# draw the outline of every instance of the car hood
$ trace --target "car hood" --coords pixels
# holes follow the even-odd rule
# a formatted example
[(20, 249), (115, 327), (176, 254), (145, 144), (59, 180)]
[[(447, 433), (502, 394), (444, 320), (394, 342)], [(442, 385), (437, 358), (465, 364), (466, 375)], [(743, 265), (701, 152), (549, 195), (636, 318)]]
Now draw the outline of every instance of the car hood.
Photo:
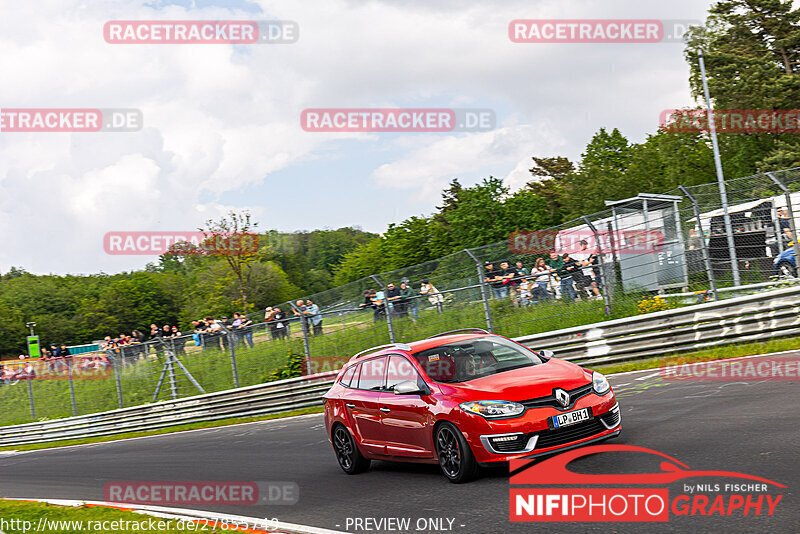
[(551, 395), (553, 388), (559, 387), (568, 390), (587, 384), (591, 381), (591, 372), (569, 362), (552, 358), (543, 364), (520, 368), (456, 384), (439, 384), (442, 393), (458, 397), (468, 401), (479, 400), (494, 400), (521, 401)]

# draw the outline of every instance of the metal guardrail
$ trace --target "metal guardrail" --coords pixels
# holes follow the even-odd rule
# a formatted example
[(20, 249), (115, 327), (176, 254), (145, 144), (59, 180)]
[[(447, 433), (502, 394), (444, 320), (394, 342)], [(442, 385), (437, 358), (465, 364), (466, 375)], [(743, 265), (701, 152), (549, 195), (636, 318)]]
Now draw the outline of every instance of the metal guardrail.
[(181, 399), (62, 419), (0, 427), (0, 446), (12, 446), (70, 439), (83, 439), (132, 432), (156, 430), (182, 424), (238, 417), (246, 417), (291, 411), (320, 404), (321, 396), (331, 386), (337, 371), (271, 382), (259, 385), (194, 396)]
[(558, 357), (585, 365), (609, 364), (664, 355), (668, 353), (691, 351), (733, 343), (759, 341), (800, 334), (800, 285), (759, 294), (739, 297), (681, 308), (516, 338), (521, 343), (532, 348), (553, 350)]
[[(554, 350), (558, 357), (585, 365), (606, 364), (658, 356), (668, 353), (694, 350), (738, 342), (755, 341), (800, 334), (800, 285), (755, 295), (751, 295), (660, 312), (515, 338), (521, 343), (532, 348)], [(0, 446), (31, 444), (70, 439), (83, 439), (131, 432), (155, 430), (181, 424), (283, 412), (317, 405), (338, 372), (335, 371), (134, 407), (56, 420), (0, 427)]]

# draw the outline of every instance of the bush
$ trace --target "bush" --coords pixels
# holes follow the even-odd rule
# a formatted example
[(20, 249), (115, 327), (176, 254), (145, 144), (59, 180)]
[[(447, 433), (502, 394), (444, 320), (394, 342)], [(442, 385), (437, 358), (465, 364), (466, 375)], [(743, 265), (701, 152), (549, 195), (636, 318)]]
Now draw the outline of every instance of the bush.
[(675, 307), (669, 303), (663, 298), (657, 295), (656, 296), (645, 298), (637, 302), (638, 314), (644, 314), (667, 310)]

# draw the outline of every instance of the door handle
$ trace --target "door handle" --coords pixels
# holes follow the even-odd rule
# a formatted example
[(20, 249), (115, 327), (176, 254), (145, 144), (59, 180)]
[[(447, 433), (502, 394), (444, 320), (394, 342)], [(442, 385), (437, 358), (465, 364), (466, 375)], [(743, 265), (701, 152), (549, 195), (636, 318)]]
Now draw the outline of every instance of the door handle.
[(385, 407), (381, 407), (383, 408), (380, 408), (380, 412), (381, 411), (385, 413), (389, 413), (390, 411), (390, 409)]
[(346, 407), (351, 409), (355, 408), (355, 404), (349, 403), (348, 403), (344, 405), (346, 406)]

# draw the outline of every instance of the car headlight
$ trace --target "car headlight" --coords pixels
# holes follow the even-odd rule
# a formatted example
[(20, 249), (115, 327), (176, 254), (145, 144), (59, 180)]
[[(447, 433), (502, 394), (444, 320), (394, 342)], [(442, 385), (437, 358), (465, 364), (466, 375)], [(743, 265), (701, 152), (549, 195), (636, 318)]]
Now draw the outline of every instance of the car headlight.
[(610, 390), (610, 385), (607, 380), (605, 376), (600, 373), (595, 371), (592, 376), (593, 389), (597, 394), (602, 395), (606, 393)]
[(521, 404), (514, 402), (494, 400), (488, 401), (476, 401), (463, 403), (459, 405), (462, 409), (470, 413), (476, 414), (488, 418), (512, 417), (521, 415), (525, 411), (525, 407)]

